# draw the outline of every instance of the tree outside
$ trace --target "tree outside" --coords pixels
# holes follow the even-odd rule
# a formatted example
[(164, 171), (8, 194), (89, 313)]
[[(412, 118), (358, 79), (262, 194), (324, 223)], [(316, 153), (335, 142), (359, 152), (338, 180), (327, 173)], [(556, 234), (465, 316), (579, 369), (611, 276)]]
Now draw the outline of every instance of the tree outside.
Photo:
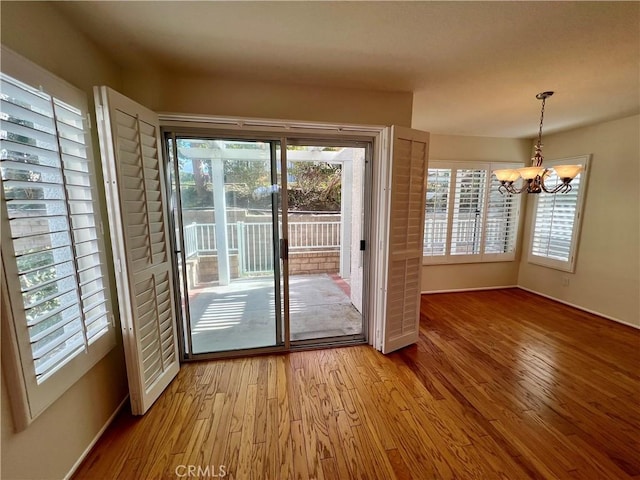
[[(288, 193), (289, 209), (295, 211), (322, 211), (339, 212), (341, 207), (341, 186), (342, 168), (340, 163), (332, 163), (320, 161), (294, 161), (288, 163)], [(260, 210), (270, 208), (272, 188), (267, 160), (224, 160), (224, 179), (227, 204), (235, 207)], [(206, 158), (188, 158), (180, 153), (180, 148), (211, 148), (210, 143), (180, 139), (178, 145), (178, 160), (180, 167), (180, 179), (182, 208), (213, 208), (213, 183), (210, 160)], [(224, 142), (225, 150), (264, 150), (267, 144), (259, 142)], [(321, 151), (338, 151), (337, 147), (325, 147)], [(289, 150), (300, 150), (308, 147), (291, 146)]]

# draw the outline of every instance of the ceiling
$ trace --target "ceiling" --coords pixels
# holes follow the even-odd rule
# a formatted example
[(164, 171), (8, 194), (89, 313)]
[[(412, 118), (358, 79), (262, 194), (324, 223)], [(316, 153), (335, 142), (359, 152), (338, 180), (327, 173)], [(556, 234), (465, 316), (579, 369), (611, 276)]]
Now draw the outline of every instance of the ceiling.
[(545, 133), (636, 114), (640, 111), (640, 2), (304, 2), (261, 2), (163, 1), (159, 2), (55, 2), (74, 25), (92, 39), (125, 69), (153, 69), (190, 75), (210, 75), (332, 87), (414, 92), (413, 127), (437, 133), (523, 138), (536, 136), (540, 105), (534, 94), (550, 89), (557, 93), (546, 102)]

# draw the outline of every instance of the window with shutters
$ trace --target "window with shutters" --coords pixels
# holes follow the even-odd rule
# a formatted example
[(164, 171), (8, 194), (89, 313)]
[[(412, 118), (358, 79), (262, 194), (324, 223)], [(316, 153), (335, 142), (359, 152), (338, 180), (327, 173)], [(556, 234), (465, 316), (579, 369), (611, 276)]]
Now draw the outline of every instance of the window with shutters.
[(514, 259), (517, 241), (520, 206), (520, 196), (507, 194), (502, 196), (497, 190), (499, 183), (491, 171), (498, 168), (516, 168), (522, 166), (501, 164), (430, 161), (427, 182), (423, 259), (424, 264), (506, 261)]
[[(103, 243), (89, 133), (86, 116), (86, 97), (82, 93), (16, 55), (7, 57), (3, 49), (3, 62), (0, 80), (0, 163), (2, 206), (2, 257), (7, 293), (10, 340), (16, 353), (15, 366), (21, 370), (20, 378), (27, 403), (27, 423), (71, 385), (115, 344)], [(5, 73), (5, 68), (24, 73), (25, 78), (18, 79)], [(49, 78), (55, 93), (46, 90)]]
[[(575, 267), (580, 227), (582, 206), (584, 201), (587, 170), (588, 156), (582, 156), (573, 158), (551, 161), (545, 161), (545, 166), (551, 167), (555, 165), (582, 165), (583, 169), (571, 183), (572, 188), (568, 193), (548, 194), (541, 193), (535, 196), (533, 209), (534, 213), (528, 257), (529, 262), (573, 273)], [(561, 181), (553, 171), (545, 180), (545, 184), (551, 188)]]

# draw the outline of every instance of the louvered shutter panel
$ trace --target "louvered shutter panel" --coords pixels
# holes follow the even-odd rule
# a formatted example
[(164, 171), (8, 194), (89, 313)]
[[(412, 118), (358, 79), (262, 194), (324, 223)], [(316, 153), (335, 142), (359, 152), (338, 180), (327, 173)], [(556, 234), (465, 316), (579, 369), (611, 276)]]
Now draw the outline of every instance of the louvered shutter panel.
[(452, 213), (450, 255), (478, 255), (480, 251), (480, 245), (482, 240), (483, 230), (484, 202), (486, 178), (486, 169), (458, 169), (455, 173), (455, 186)]
[(172, 274), (164, 176), (158, 121), (155, 113), (106, 87), (101, 87), (95, 91), (98, 116), (101, 120), (100, 138), (110, 211), (110, 223), (113, 234), (114, 259), (118, 262), (121, 272), (117, 277), (118, 289), (132, 408), (133, 414), (144, 414), (179, 371)]
[(401, 127), (392, 127), (392, 150), (391, 170), (392, 174), (388, 250), (388, 263), (386, 316), (383, 329), (383, 353), (388, 353), (416, 342), (419, 335), (419, 319), (424, 231), (426, 180), (429, 139), (428, 133)]
[(441, 257), (445, 255), (446, 251), (448, 228), (448, 199), (452, 174), (452, 168), (430, 168), (428, 171), (426, 197), (424, 238), (423, 255), (431, 257)]
[[(571, 259), (574, 225), (576, 218), (577, 204), (580, 187), (580, 174), (571, 182), (572, 190), (565, 194), (540, 194), (537, 198), (536, 215), (534, 221), (531, 254), (568, 263)], [(556, 174), (552, 173), (546, 183), (553, 185), (559, 181)]]
[(507, 193), (503, 194), (498, 191), (500, 184), (495, 175), (491, 175), (488, 197), (488, 205), (487, 210), (484, 254), (507, 254), (515, 252), (517, 239), (519, 214), (519, 209), (521, 196), (519, 196)]

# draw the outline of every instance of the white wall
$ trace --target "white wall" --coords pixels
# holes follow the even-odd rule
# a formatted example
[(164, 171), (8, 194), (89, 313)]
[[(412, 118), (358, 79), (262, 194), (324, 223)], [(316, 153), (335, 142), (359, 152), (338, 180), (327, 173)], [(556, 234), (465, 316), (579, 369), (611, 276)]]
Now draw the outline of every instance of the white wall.
[(175, 72), (144, 72), (124, 71), (122, 93), (158, 112), (184, 113), (244, 117), (378, 125), (395, 125), (409, 126), (411, 121), (413, 93), (409, 92), (387, 92), (263, 82), (235, 78), (184, 76)]
[[(450, 290), (512, 286), (516, 284), (518, 276), (519, 256), (519, 251), (514, 261), (505, 262), (477, 263), (449, 265), (433, 265), (423, 266), (422, 279), (422, 292), (429, 292)], [(520, 162), (528, 164), (531, 153), (531, 143), (527, 140), (498, 138), (460, 136), (431, 134), (429, 160), (449, 160), (495, 162)]]
[[(127, 387), (122, 342), (40, 416), (24, 431), (15, 434), (4, 372), (1, 377), (1, 445), (2, 461), (0, 477), (4, 479), (60, 479), (67, 474), (127, 395)], [(107, 84), (119, 89), (120, 83), (120, 72), (118, 67), (101, 53), (95, 46), (68, 24), (56, 9), (45, 3), (17, 2), (2, 2), (1, 41), (5, 45), (86, 92), (92, 100), (91, 87), (95, 84)], [(93, 136), (94, 158), (99, 159), (97, 137)]]
[[(523, 287), (627, 323), (640, 328), (640, 117), (636, 116), (603, 123), (545, 137), (544, 153), (547, 160), (558, 159), (584, 154), (592, 154), (575, 274), (571, 274), (527, 263), (526, 255), (522, 256), (519, 270), (518, 283)], [(528, 207), (524, 232), (523, 251), (528, 250), (532, 209)], [(567, 278), (570, 285), (562, 286), (562, 279)]]

